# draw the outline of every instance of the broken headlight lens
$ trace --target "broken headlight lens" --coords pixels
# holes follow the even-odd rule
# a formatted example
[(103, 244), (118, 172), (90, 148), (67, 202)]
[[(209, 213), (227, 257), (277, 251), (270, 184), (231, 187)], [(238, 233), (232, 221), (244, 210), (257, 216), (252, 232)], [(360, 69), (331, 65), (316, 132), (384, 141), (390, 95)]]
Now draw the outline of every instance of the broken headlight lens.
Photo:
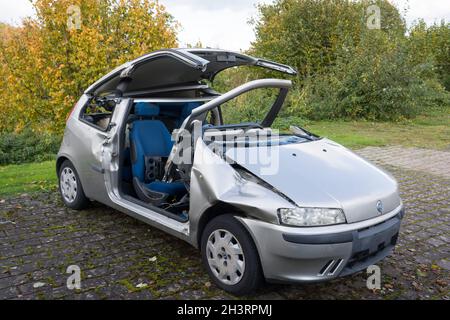
[(346, 219), (343, 210), (339, 209), (317, 208), (309, 208), (297, 207), (299, 208), (281, 209), (278, 210), (279, 219), (281, 224), (285, 225), (301, 227), (306, 227), (323, 226), (341, 224), (346, 223)]

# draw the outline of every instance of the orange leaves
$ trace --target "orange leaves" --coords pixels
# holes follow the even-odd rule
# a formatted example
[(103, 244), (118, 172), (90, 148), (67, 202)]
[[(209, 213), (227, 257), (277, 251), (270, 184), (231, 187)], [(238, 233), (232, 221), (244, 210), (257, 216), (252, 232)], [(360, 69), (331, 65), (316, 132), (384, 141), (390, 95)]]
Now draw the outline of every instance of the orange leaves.
[[(15, 28), (0, 23), (0, 131), (11, 131), (29, 124), (35, 128), (56, 132), (63, 132), (65, 116), (85, 89), (100, 77), (122, 63), (133, 59), (141, 55), (158, 49), (177, 46), (176, 37), (177, 25), (163, 7), (153, 0), (33, 0), (37, 18), (25, 20), (21, 27)], [(81, 23), (79, 28), (68, 29), (68, 20), (76, 10), (69, 10), (69, 6), (79, 6)]]

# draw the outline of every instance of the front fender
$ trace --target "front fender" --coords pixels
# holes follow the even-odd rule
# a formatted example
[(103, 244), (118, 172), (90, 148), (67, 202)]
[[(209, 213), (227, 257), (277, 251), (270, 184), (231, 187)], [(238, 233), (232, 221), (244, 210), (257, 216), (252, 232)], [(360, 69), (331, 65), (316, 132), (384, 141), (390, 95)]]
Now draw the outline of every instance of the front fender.
[(211, 151), (200, 138), (196, 145), (194, 157), (194, 161), (191, 173), (190, 196), (190, 217), (192, 237), (195, 239), (198, 235), (198, 228), (200, 219), (206, 210), (217, 203), (225, 203), (238, 209), (249, 217), (272, 223), (278, 224), (277, 212), (278, 208), (288, 208), (293, 206), (289, 201), (265, 187), (254, 182), (243, 179), (240, 175), (233, 167), (220, 157)]

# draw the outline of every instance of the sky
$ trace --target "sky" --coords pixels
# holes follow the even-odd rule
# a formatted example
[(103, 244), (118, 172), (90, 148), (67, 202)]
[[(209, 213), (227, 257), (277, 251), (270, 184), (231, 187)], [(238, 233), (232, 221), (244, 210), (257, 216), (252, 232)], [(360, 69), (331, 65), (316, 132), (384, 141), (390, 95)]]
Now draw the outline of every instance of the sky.
[[(201, 41), (204, 46), (234, 50), (247, 50), (254, 39), (253, 27), (247, 23), (253, 17), (257, 15), (256, 4), (261, 3), (269, 3), (273, 0), (159, 0), (182, 26), (179, 35), (179, 42), (181, 47)], [(428, 24), (443, 19), (450, 22), (450, 0), (390, 0), (402, 10), (409, 8), (406, 18), (409, 24), (419, 18), (423, 18)], [(18, 25), (22, 18), (34, 14), (29, 0), (0, 0), (0, 21)]]

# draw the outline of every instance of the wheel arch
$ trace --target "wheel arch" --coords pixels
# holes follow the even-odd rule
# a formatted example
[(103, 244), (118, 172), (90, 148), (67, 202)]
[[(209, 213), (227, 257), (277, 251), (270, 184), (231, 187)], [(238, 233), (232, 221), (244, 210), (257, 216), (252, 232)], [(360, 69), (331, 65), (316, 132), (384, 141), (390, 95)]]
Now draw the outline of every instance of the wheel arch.
[(58, 178), (59, 178), (60, 170), (63, 163), (67, 160), (73, 163), (68, 157), (64, 156), (61, 156), (57, 158), (56, 163), (56, 173)]
[(224, 202), (218, 202), (212, 206), (207, 209), (202, 215), (198, 223), (196, 243), (197, 248), (201, 248), (201, 241), (203, 232), (208, 223), (213, 219), (219, 216), (228, 214), (232, 214), (236, 216), (246, 217), (248, 215), (244, 211), (234, 206)]
[(56, 161), (56, 173), (59, 181), (59, 175), (62, 164), (67, 160), (68, 161), (73, 165), (78, 175), (78, 179), (79, 178), (82, 185), (83, 187), (85, 184), (85, 180), (83, 175), (81, 174), (77, 164), (76, 163), (69, 155), (65, 154), (59, 154)]

